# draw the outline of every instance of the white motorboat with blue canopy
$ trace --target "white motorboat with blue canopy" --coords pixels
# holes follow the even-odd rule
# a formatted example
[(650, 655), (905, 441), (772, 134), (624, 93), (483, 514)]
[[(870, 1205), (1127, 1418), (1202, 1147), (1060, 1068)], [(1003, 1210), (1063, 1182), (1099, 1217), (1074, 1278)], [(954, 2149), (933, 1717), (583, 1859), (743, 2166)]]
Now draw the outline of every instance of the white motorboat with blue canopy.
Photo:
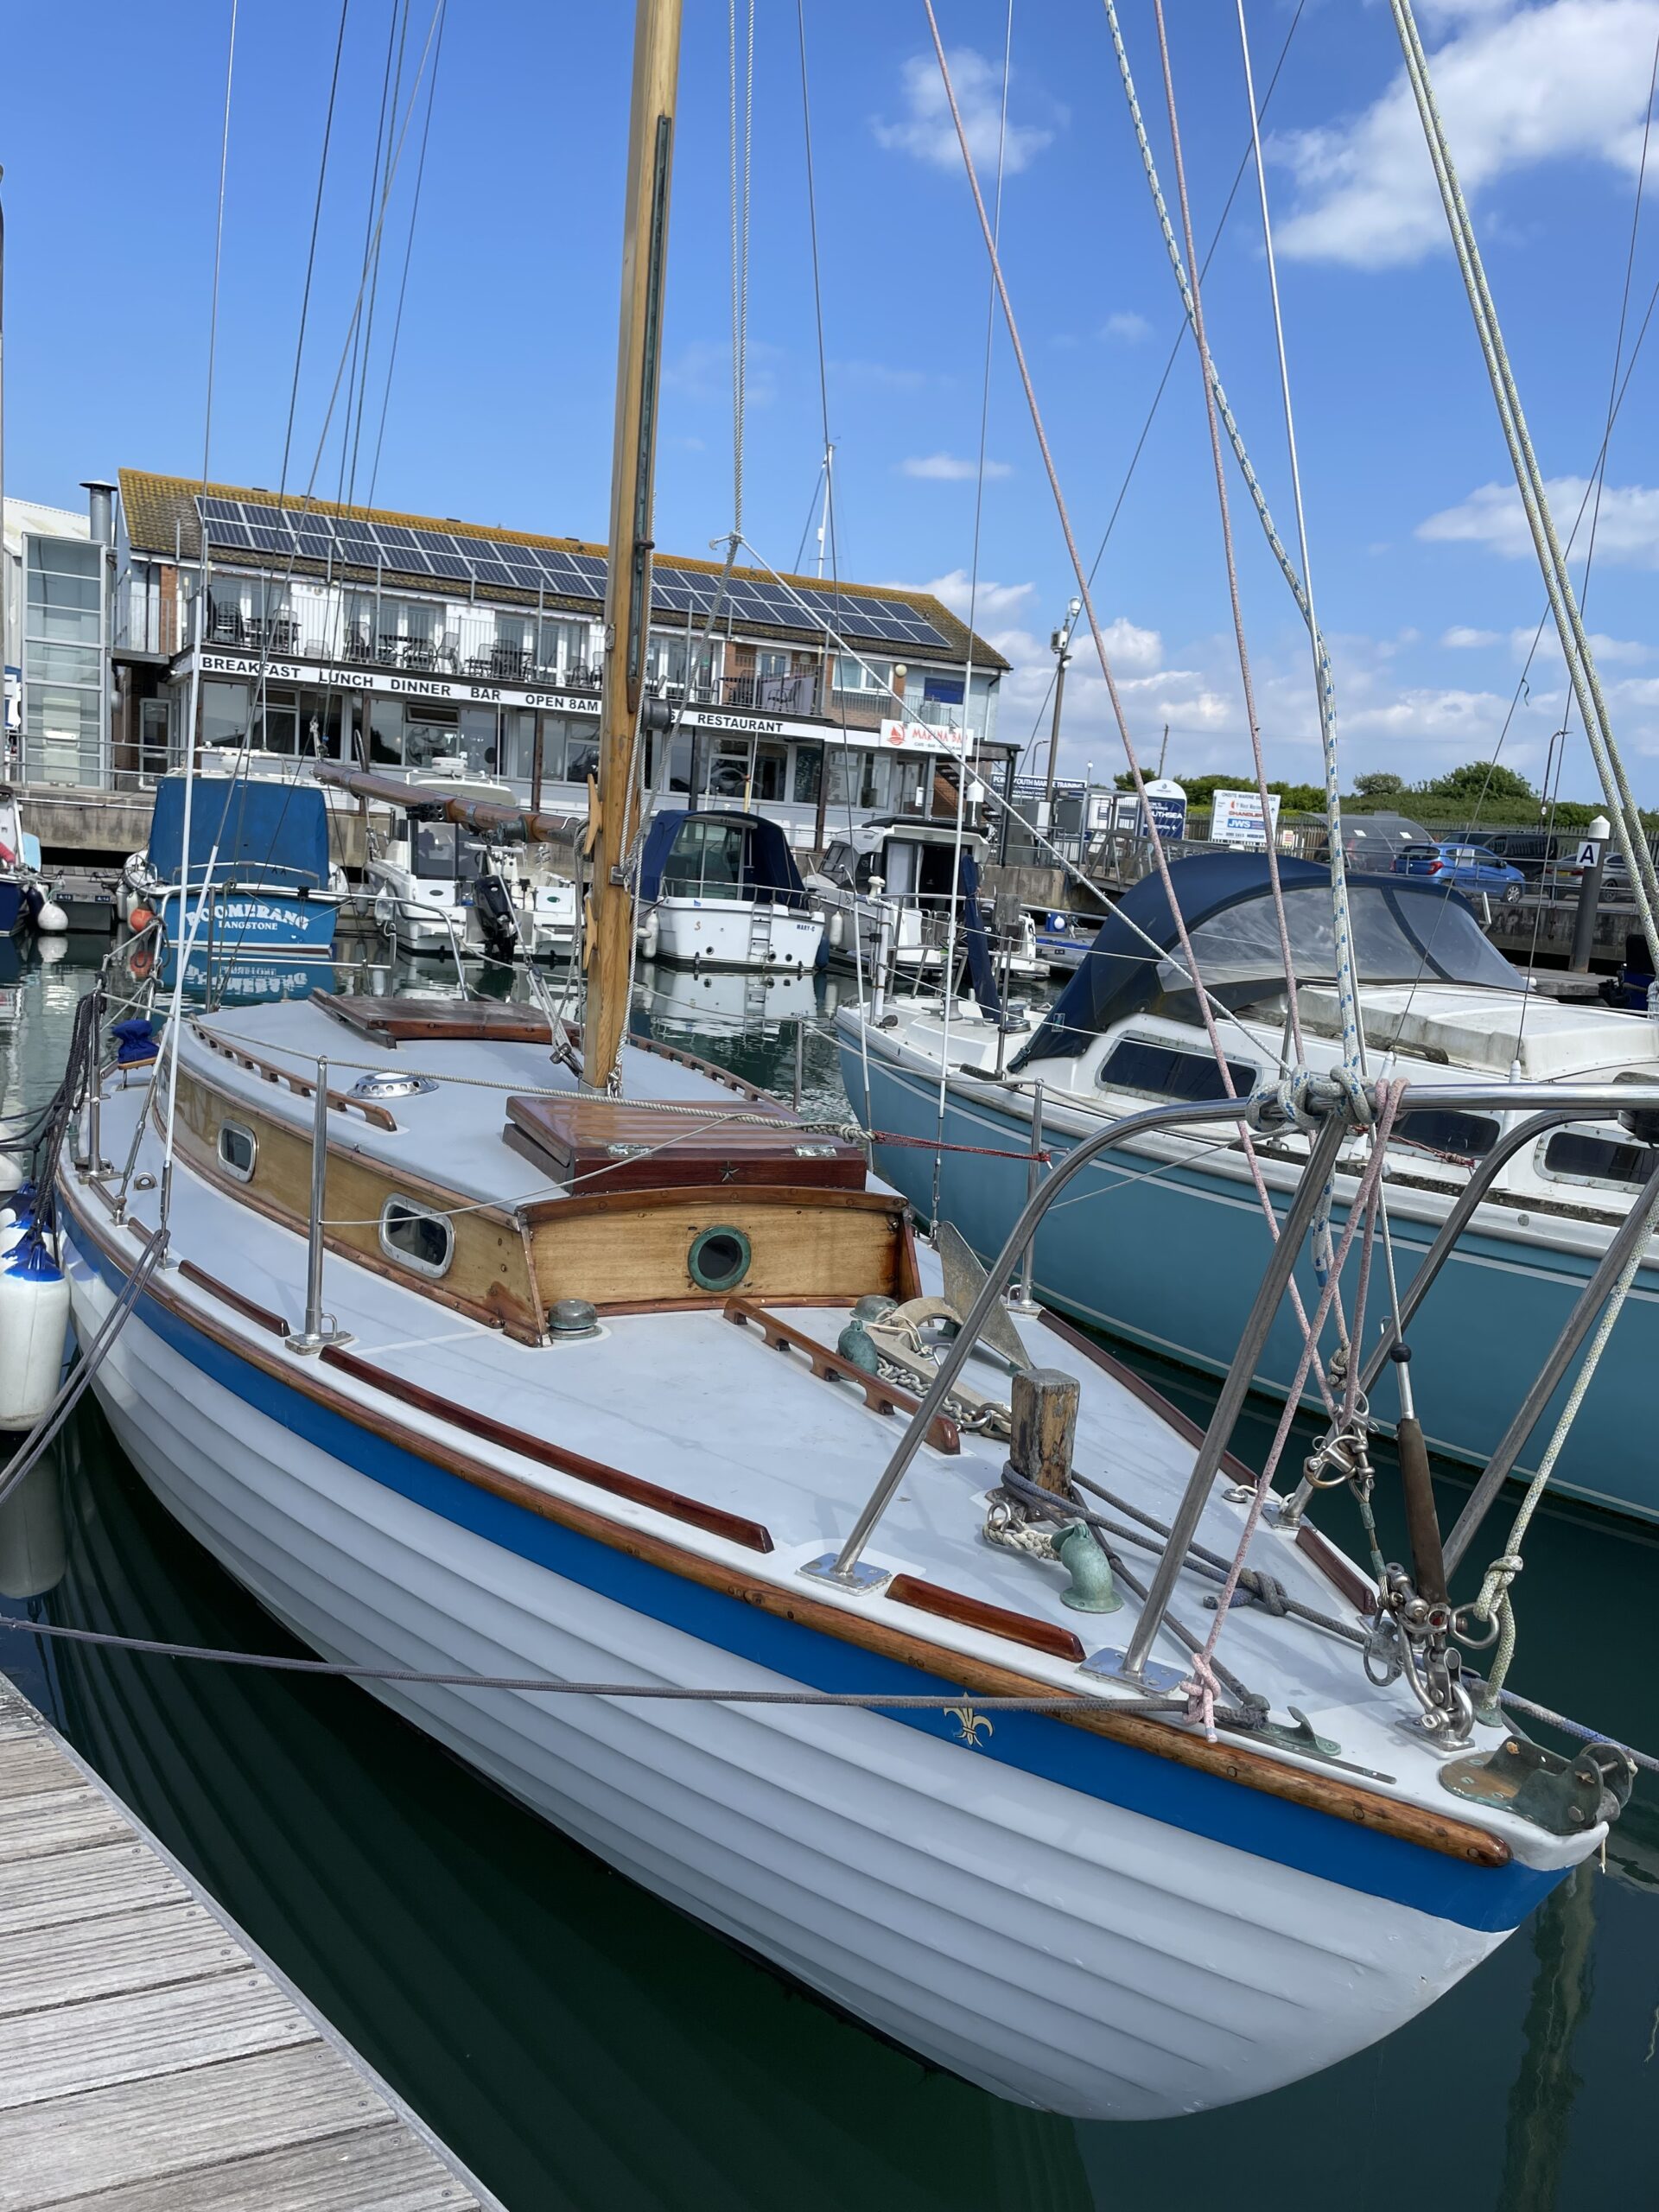
[(186, 777), (174, 772), (157, 784), (145, 862), (132, 888), (159, 918), (172, 957), (189, 938), (205, 960), (234, 954), (326, 957), (332, 949), (343, 880), (331, 865), (327, 813), (323, 791), (312, 781), (230, 775), (197, 778), (188, 818), (188, 851), (186, 855)]
[(734, 969), (808, 971), (817, 963), (823, 941), (823, 923), (813, 911), (784, 830), (767, 817), (736, 811), (664, 809), (652, 817), (639, 861), (638, 888), (639, 941), (646, 957), (677, 964)]
[[(1356, 1122), (1390, 1112), (1389, 1095), (1310, 1077), (1291, 1101), (1162, 1103), (1078, 1145), (1035, 1195), (987, 1274), (957, 1236), (919, 1246), (906, 1203), (846, 1136), (661, 1045), (629, 1042), (656, 412), (678, 38), (677, 0), (639, 0), (601, 734), (581, 1032), (524, 1005), (337, 996), (191, 1016), (175, 995), (156, 1068), (105, 1070), (92, 1000), (36, 1177), (53, 1193), (86, 1372), (120, 1440), (156, 1495), (276, 1618), (330, 1659), (383, 1669), (373, 1694), (615, 1866), (927, 2058), (1012, 2099), (1096, 2118), (1166, 2116), (1259, 2094), (1326, 2065), (1411, 2018), (1491, 1952), (1602, 1838), (1629, 1789), (1630, 1761), (1607, 1745), (1559, 1758), (1477, 1711), (1463, 1676), (1425, 1460), (1412, 1462), (1413, 1560), (1363, 1573), (1229, 1454), (1236, 1413), (1336, 1159)], [(1222, 1142), (1245, 1114), (1308, 1155), (1212, 1419), (1203, 1432), (1061, 1319), (1004, 1304), (1021, 1244), (1108, 1143), (1205, 1126)]]
[[(1046, 1146), (1062, 1150), (1145, 1101), (1247, 1096), (1278, 1077), (1287, 1027), (1287, 986), (1267, 865), (1262, 855), (1208, 855), (1174, 863), (1170, 875), (1227, 1058), (1224, 1077), (1209, 1041), (1161, 880), (1147, 876), (1106, 919), (1074, 978), (1016, 1051), (977, 1007), (891, 999), (879, 1027), (844, 1004), (838, 1013), (847, 1090), (874, 1128), (918, 1141), (876, 1148), (877, 1165), (925, 1210), (931, 1201), (941, 1069), (948, 1049), (944, 1136), (963, 1150), (938, 1155), (942, 1209), (980, 1251), (994, 1251), (1027, 1196), (1024, 1165), (997, 1155), (1028, 1145), (1034, 1110)], [(1483, 1463), (1497, 1446), (1527, 1385), (1659, 1160), (1613, 1113), (1532, 1126), (1532, 1108), (1411, 1107), (1395, 1122), (1385, 1176), (1395, 1268), (1403, 1290), (1478, 1171), (1481, 1198), (1413, 1342), (1414, 1395), (1432, 1444)], [(1406, 876), (1356, 875), (1349, 887), (1362, 1013), (1379, 1074), (1437, 1087), (1659, 1082), (1659, 1048), (1648, 1022), (1593, 1003), (1557, 1001), (1535, 993), (1490, 944), (1462, 896)], [(1087, 1323), (1211, 1370), (1226, 1368), (1269, 1241), (1241, 1148), (1205, 1137), (1149, 1135), (1097, 1160), (1087, 1184), (1097, 1202), (1062, 1211), (1038, 1240), (1039, 1293)], [(1645, 1447), (1647, 1351), (1659, 1351), (1659, 1268), (1646, 1262), (1624, 1319), (1625, 1357), (1599, 1368), (1556, 1469), (1559, 1486), (1594, 1502), (1659, 1518), (1659, 1468)], [(1308, 1065), (1332, 1072), (1342, 1058), (1328, 872), (1311, 862), (1279, 861)], [(1299, 1364), (1301, 1335), (1287, 1313), (1270, 1338), (1255, 1382), (1282, 1394)], [(1296, 1138), (1257, 1148), (1275, 1193), (1294, 1185), (1306, 1147)], [(1366, 1155), (1357, 1138), (1338, 1164), (1338, 1219)], [(1529, 1472), (1551, 1427), (1543, 1421), (1516, 1471)], [(1389, 1392), (1373, 1408), (1391, 1419)]]

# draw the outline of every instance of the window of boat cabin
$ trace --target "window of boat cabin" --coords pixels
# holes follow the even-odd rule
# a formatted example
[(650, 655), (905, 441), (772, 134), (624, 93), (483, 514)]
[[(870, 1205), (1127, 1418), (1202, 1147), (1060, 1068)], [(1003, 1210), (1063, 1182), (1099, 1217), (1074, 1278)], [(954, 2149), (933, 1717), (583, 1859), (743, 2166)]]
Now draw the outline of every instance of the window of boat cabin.
[(379, 1237), (381, 1247), (390, 1258), (423, 1274), (438, 1278), (447, 1272), (453, 1256), (454, 1235), (452, 1221), (446, 1216), (423, 1208), (412, 1200), (394, 1197), (386, 1201), (380, 1214)]
[[(1144, 1092), (1156, 1096), (1194, 1103), (1225, 1098), (1229, 1094), (1213, 1055), (1148, 1039), (1130, 1036), (1121, 1039), (1112, 1049), (1096, 1076), (1098, 1088)], [(1234, 1096), (1249, 1096), (1256, 1086), (1259, 1072), (1253, 1065), (1228, 1061)]]
[(470, 882), (490, 868), (488, 849), (484, 841), (454, 823), (416, 821), (412, 823), (411, 850), (412, 872), (419, 880)]
[(219, 1162), (234, 1179), (245, 1184), (252, 1179), (257, 1157), (257, 1141), (252, 1132), (242, 1125), (226, 1121), (221, 1124), (218, 1135), (217, 1148)]
[(1395, 1124), (1390, 1142), (1452, 1156), (1461, 1160), (1473, 1160), (1489, 1154), (1498, 1139), (1500, 1124), (1488, 1116), (1446, 1109), (1426, 1109), (1402, 1114)]
[(1659, 1166), (1659, 1150), (1616, 1138), (1590, 1128), (1570, 1127), (1547, 1136), (1539, 1150), (1540, 1171), (1550, 1179), (1583, 1185), (1615, 1185), (1622, 1189), (1641, 1189)]
[(736, 825), (690, 817), (682, 827), (663, 870), (661, 887), (664, 896), (734, 899), (741, 894), (744, 831)]

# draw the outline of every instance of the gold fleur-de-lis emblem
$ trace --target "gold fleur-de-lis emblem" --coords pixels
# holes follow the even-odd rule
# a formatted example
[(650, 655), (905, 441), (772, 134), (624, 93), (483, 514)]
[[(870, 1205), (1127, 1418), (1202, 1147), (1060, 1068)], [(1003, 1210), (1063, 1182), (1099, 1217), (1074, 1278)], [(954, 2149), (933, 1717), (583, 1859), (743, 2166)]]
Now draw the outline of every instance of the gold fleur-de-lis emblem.
[(994, 1732), (994, 1724), (987, 1718), (976, 1713), (970, 1704), (965, 1704), (944, 1708), (947, 1716), (956, 1720), (961, 1732), (958, 1740), (974, 1748), (979, 1748), (979, 1732), (982, 1731), (987, 1738)]

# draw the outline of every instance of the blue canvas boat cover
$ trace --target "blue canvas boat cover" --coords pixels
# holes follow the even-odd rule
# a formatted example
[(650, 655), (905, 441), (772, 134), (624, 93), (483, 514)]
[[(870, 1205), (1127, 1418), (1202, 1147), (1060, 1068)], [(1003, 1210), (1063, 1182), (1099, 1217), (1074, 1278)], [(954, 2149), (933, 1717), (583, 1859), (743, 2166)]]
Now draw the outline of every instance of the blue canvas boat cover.
[[(264, 881), (270, 889), (327, 888), (329, 868), (327, 807), (322, 791), (315, 785), (218, 776), (195, 779), (191, 810), (190, 880), (194, 885), (217, 851), (213, 880)], [(151, 863), (165, 883), (176, 884), (181, 877), (185, 778), (175, 773), (157, 785), (149, 848)]]
[(687, 850), (679, 855), (690, 876), (696, 874), (696, 860), (687, 858), (691, 843), (706, 836), (705, 824), (741, 832), (741, 855), (735, 880), (709, 878), (709, 895), (754, 899), (798, 908), (809, 904), (803, 880), (781, 826), (766, 818), (741, 812), (673, 809), (659, 812), (651, 823), (641, 856), (638, 897), (641, 903), (652, 903), (663, 895), (663, 881), (686, 825), (698, 825)]
[[(1041, 1058), (1078, 1056), (1104, 1031), (1129, 1014), (1150, 1009), (1191, 1015), (1193, 995), (1162, 878), (1154, 873), (1135, 886), (1104, 919), (1096, 940), (1012, 1069)], [(1362, 874), (1348, 881), (1356, 969), (1362, 982), (1451, 981), (1489, 988), (1524, 989), (1524, 981), (1484, 935), (1472, 908), (1461, 894), (1427, 878)], [(1170, 878), (1207, 994), (1223, 1005), (1240, 1007), (1282, 985), (1282, 957), (1266, 856), (1260, 853), (1200, 855), (1171, 863)], [(1336, 969), (1327, 868), (1285, 855), (1277, 863), (1298, 981), (1329, 980)]]

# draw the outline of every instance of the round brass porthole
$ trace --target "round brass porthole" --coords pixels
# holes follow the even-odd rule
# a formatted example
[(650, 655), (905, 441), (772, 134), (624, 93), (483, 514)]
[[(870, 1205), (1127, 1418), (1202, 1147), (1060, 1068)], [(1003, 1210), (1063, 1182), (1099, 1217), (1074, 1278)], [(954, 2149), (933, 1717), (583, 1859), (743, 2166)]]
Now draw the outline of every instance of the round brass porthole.
[(750, 1240), (740, 1229), (719, 1224), (702, 1230), (692, 1240), (686, 1263), (691, 1281), (699, 1287), (714, 1294), (735, 1290), (746, 1278), (753, 1261)]

